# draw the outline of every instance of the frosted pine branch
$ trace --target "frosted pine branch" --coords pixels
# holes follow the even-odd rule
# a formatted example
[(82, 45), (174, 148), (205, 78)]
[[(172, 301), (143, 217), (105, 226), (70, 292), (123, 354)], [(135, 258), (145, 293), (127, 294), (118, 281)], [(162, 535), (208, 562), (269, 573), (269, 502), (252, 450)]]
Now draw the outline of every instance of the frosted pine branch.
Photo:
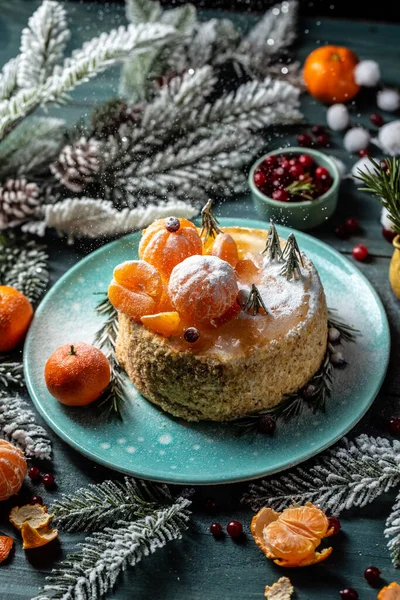
[(45, 246), (37, 244), (34, 240), (27, 240), (24, 236), (20, 239), (13, 235), (5, 236), (0, 234), (0, 285), (9, 285), (16, 288), (29, 298), (30, 302), (36, 302), (43, 293), (47, 286), (49, 279), (48, 267), (47, 263), (48, 259)]
[(12, 387), (23, 387), (24, 383), (23, 374), (23, 367), (22, 363), (18, 362), (0, 362), (0, 395), (5, 393)]
[(263, 17), (255, 26), (244, 39), (241, 46), (238, 49), (238, 55), (242, 52), (253, 54), (258, 53), (262, 53), (265, 61), (265, 55), (273, 56), (281, 54), (283, 50), (287, 49), (296, 39), (296, 27), (298, 15), (298, 2), (295, 0), (291, 0), (280, 3), (268, 10)]
[(119, 522), (117, 528), (108, 528), (87, 538), (84, 543), (80, 545), (79, 553), (66, 558), (55, 571), (47, 579), (43, 592), (33, 600), (97, 600), (105, 595), (109, 590), (113, 589), (121, 572), (129, 566), (133, 566), (137, 564), (144, 558), (165, 546), (167, 542), (181, 538), (189, 520), (189, 512), (190, 500), (179, 498), (171, 505), (163, 508), (133, 522)]
[(66, 12), (61, 3), (51, 0), (45, 0), (30, 18), (27, 27), (23, 30), (21, 40), (21, 56), (18, 74), (18, 83), (20, 88), (29, 88), (42, 85), (52, 73), (55, 66), (62, 60), (67, 42), (70, 36), (66, 18)]
[(162, 9), (159, 2), (151, 0), (126, 0), (126, 18), (134, 25), (159, 21), (162, 14)]
[(396, 501), (388, 518), (386, 522), (386, 527), (384, 533), (385, 537), (389, 538), (388, 547), (390, 551), (393, 563), (395, 567), (400, 567), (400, 492), (397, 496)]
[(242, 500), (255, 511), (266, 505), (280, 511), (294, 503), (303, 504), (308, 501), (314, 502), (332, 514), (339, 515), (342, 511), (355, 507), (362, 507), (372, 502), (383, 493), (400, 484), (400, 442), (396, 440), (392, 442), (382, 438), (373, 438), (366, 435), (361, 435), (353, 441), (344, 440), (341, 444), (329, 450), (312, 462), (307, 468), (298, 467), (281, 476), (263, 480), (259, 483), (251, 484), (248, 492)]
[(25, 453), (27, 457), (33, 457), (39, 459), (51, 459), (51, 442), (44, 428), (37, 424), (35, 415), (26, 402), (17, 396), (0, 395), (0, 432), (4, 438), (20, 448)]
[(16, 92), (18, 88), (17, 77), (19, 69), (20, 61), (20, 55), (8, 61), (4, 66), (0, 74), (0, 101), (9, 100)]
[(120, 520), (128, 521), (151, 514), (159, 505), (172, 505), (173, 499), (166, 485), (152, 484), (126, 477), (124, 482), (112, 481), (106, 481), (100, 484), (92, 484), (87, 488), (81, 488), (72, 495), (65, 495), (53, 504), (51, 510), (55, 515), (56, 522), (64, 531), (99, 531)]

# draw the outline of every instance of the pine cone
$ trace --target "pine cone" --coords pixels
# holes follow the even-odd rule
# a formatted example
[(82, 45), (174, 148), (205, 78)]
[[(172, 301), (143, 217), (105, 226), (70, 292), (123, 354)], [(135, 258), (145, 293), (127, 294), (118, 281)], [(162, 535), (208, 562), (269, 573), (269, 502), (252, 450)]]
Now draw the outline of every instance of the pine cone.
[(73, 145), (67, 145), (61, 151), (57, 161), (50, 165), (50, 169), (57, 179), (66, 187), (72, 191), (78, 193), (84, 190), (85, 187), (94, 180), (94, 176), (100, 171), (100, 153), (101, 143), (94, 139), (86, 140), (83, 136)]
[(119, 99), (113, 99), (97, 107), (92, 113), (90, 119), (90, 125), (96, 138), (106, 139), (111, 135), (116, 135), (122, 125), (127, 125), (133, 127), (139, 123), (141, 119), (143, 111), (143, 105), (128, 105), (126, 101)]
[(0, 229), (16, 225), (25, 221), (33, 214), (40, 204), (39, 197), (39, 189), (36, 183), (29, 183), (24, 179), (8, 179), (0, 189)]

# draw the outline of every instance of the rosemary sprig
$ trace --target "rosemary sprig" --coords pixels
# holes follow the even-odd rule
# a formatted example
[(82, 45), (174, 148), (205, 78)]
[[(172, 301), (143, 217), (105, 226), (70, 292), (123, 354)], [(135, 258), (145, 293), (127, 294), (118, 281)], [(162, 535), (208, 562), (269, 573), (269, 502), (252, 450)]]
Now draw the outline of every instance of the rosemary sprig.
[(201, 212), (202, 222), (202, 228), (200, 233), (200, 237), (204, 238), (204, 242), (206, 243), (209, 237), (214, 238), (223, 231), (218, 227), (219, 223), (212, 210), (212, 201), (210, 198), (203, 208)]
[(301, 181), (298, 180), (293, 182), (284, 189), (288, 192), (293, 195), (299, 195), (308, 200), (313, 200), (313, 196), (308, 192), (312, 192), (316, 190), (316, 187), (310, 175), (308, 177)]
[(334, 328), (338, 330), (340, 334), (341, 339), (345, 341), (351, 342), (355, 342), (357, 337), (360, 335), (360, 331), (347, 324), (343, 321), (337, 318), (336, 313), (337, 313), (336, 309), (329, 308), (328, 313), (328, 328)]
[(125, 393), (125, 381), (123, 372), (117, 360), (115, 353), (115, 346), (118, 330), (118, 314), (117, 312), (106, 296), (96, 307), (97, 314), (101, 317), (106, 317), (106, 320), (97, 332), (94, 339), (94, 344), (103, 351), (109, 362), (111, 371), (111, 379), (109, 385), (103, 394), (97, 405), (97, 406), (107, 417), (116, 416), (122, 420), (122, 406), (126, 400)]
[(250, 291), (244, 298), (242, 303), (240, 300), (240, 295), (238, 301), (243, 311), (251, 313), (254, 317), (259, 313), (262, 308), (265, 312), (265, 314), (269, 314), (267, 309), (260, 293), (256, 285), (253, 283)]
[(301, 275), (300, 265), (304, 267), (302, 256), (296, 239), (292, 232), (288, 237), (286, 244), (283, 250), (283, 256), (285, 263), (281, 269), (280, 274), (284, 276), (289, 280), (294, 277), (299, 279)]
[(396, 158), (391, 159), (385, 158), (386, 169), (382, 169), (380, 165), (377, 161), (370, 157), (371, 165), (371, 170), (366, 167), (365, 170), (358, 169), (358, 174), (354, 176), (363, 183), (364, 187), (358, 188), (362, 191), (365, 191), (373, 194), (388, 211), (389, 217), (393, 224), (393, 228), (396, 234), (400, 235), (400, 159)]
[(270, 220), (270, 227), (267, 238), (265, 247), (261, 254), (266, 254), (270, 261), (277, 259), (279, 263), (283, 258), (283, 254), (282, 249), (280, 243), (280, 239), (274, 224), (272, 220)]

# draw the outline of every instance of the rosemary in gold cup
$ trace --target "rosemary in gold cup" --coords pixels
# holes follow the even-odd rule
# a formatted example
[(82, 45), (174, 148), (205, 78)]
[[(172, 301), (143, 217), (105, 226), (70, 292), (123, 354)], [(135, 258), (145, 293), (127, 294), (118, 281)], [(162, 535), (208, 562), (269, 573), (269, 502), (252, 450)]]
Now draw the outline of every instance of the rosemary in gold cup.
[(360, 190), (372, 193), (380, 202), (387, 212), (388, 217), (392, 224), (392, 228), (396, 235), (393, 241), (394, 251), (390, 265), (389, 274), (389, 279), (393, 290), (396, 296), (400, 299), (400, 159), (386, 159), (380, 163), (371, 158), (370, 170), (367, 165), (364, 171), (359, 169), (359, 174), (355, 176), (365, 185)]

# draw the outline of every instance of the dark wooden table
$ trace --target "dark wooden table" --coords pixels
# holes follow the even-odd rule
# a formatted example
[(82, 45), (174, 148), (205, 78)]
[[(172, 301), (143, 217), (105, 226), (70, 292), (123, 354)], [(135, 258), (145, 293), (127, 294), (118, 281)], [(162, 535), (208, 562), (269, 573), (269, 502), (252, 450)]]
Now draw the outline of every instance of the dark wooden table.
[[(239, 501), (246, 484), (197, 488), (196, 505), (191, 528), (182, 541), (174, 542), (125, 574), (111, 597), (120, 599), (195, 600), (262, 600), (265, 585), (274, 581), (283, 574), (289, 575), (296, 589), (296, 598), (303, 600), (333, 600), (339, 598), (339, 590), (347, 586), (357, 588), (361, 600), (372, 600), (377, 594), (363, 579), (363, 570), (372, 563), (382, 569), (384, 580), (391, 581), (400, 576), (392, 566), (383, 535), (384, 522), (394, 500), (394, 493), (387, 494), (366, 508), (349, 512), (342, 517), (343, 532), (334, 540), (334, 552), (330, 559), (318, 566), (305, 569), (291, 570), (286, 573), (265, 559), (248, 535), (245, 543), (235, 544), (230, 538), (216, 542), (208, 530), (212, 518), (202, 508), (206, 497), (214, 496), (219, 506), (218, 520), (224, 525), (233, 518), (242, 520), (248, 533), (251, 512), (241, 506)], [(386, 435), (386, 421), (393, 414), (399, 415), (400, 371), (398, 367), (400, 323), (399, 305), (390, 288), (387, 274), (392, 248), (382, 237), (379, 220), (380, 208), (377, 201), (356, 191), (356, 186), (348, 180), (342, 186), (338, 211), (332, 221), (311, 233), (351, 258), (351, 248), (358, 243), (365, 243), (370, 249), (370, 260), (357, 265), (378, 291), (388, 314), (392, 337), (391, 365), (383, 387), (372, 408), (350, 435), (365, 432), (375, 435)], [(400, 85), (400, 47), (398, 43), (400, 26), (330, 20), (302, 20), (300, 30), (299, 55), (302, 60), (315, 45), (329, 43), (351, 46), (360, 56), (379, 60), (386, 84)], [(29, 558), (19, 546), (10, 564), (0, 567), (0, 600), (27, 600), (35, 596), (51, 568), (82, 539), (82, 535), (61, 533), (60, 544)], [(58, 484), (56, 492), (43, 494), (48, 504), (62, 493), (69, 493), (81, 486), (120, 476), (81, 456), (52, 434), (54, 449), (54, 469)], [(68, 2), (67, 6), (73, 33), (70, 46), (75, 47), (99, 32), (124, 22), (123, 7), (119, 5)], [(0, 62), (4, 62), (17, 53), (20, 33), (38, 2), (26, 0), (0, 0)], [(115, 95), (118, 88), (118, 69), (112, 69), (74, 92), (72, 102), (60, 110), (51, 110), (51, 114), (59, 114), (72, 124), (82, 115), (89, 113), (95, 103)], [(81, 242), (72, 248), (50, 236), (49, 243), (51, 278), (52, 284), (73, 264), (94, 248)], [(218, 213), (224, 216), (257, 216), (247, 196), (219, 205)], [(347, 241), (338, 240), (333, 232), (335, 226), (351, 215), (359, 219), (362, 227), (360, 234)], [(353, 121), (367, 124), (374, 105), (365, 94), (353, 107)], [(324, 107), (305, 96), (303, 100), (304, 114), (311, 123), (324, 122)], [(331, 151), (351, 166), (355, 158), (347, 156), (337, 135)], [(0, 507), (0, 532), (11, 532), (5, 508)], [(294, 136), (273, 138), (270, 143), (271, 147), (296, 141)], [(245, 15), (236, 15), (235, 19), (245, 26), (253, 17)]]

